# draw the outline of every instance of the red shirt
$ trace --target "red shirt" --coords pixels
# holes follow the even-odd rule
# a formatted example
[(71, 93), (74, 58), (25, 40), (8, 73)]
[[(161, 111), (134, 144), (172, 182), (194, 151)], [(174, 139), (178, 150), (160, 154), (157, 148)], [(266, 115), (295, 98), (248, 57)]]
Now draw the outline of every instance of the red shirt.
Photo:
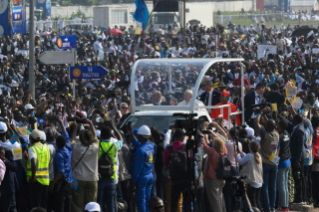
[[(236, 86), (241, 86), (241, 80), (242, 79), (238, 78), (234, 80), (233, 85)], [(248, 79), (244, 77), (244, 86), (245, 84), (248, 88), (249, 90), (250, 87)]]
[[(211, 117), (212, 119), (216, 119), (221, 113), (221, 109), (217, 108), (215, 109), (213, 109), (211, 113)], [(228, 117), (228, 107), (224, 107), (226, 108), (223, 108), (223, 118), (224, 120), (228, 120), (229, 122)], [(231, 113), (233, 113), (237, 111), (237, 106), (232, 103), (228, 102), (227, 101), (228, 106), (229, 104), (231, 108)], [(237, 125), (241, 125), (241, 123), (239, 115), (236, 115), (236, 123)], [(217, 106), (221, 105), (223, 104), (219, 103), (214, 106)]]
[(317, 159), (318, 161), (319, 157), (318, 153), (319, 147), (319, 128), (313, 128), (314, 134), (313, 132), (312, 148), (313, 155), (314, 159)]
[[(205, 166), (204, 178), (207, 178), (216, 179), (216, 170), (218, 167), (220, 159), (220, 155), (218, 153), (213, 147), (209, 147), (204, 141), (203, 144), (203, 148), (205, 152), (208, 156), (206, 167)], [(227, 154), (227, 149), (224, 144), (224, 152), (219, 153), (221, 154)]]

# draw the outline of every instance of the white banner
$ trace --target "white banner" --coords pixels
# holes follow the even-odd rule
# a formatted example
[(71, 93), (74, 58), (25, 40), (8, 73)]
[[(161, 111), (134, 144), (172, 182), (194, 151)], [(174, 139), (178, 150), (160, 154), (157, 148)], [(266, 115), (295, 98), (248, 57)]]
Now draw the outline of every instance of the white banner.
[(319, 53), (319, 48), (313, 48), (312, 51), (312, 53), (317, 54)]
[(258, 45), (258, 49), (257, 52), (259, 60), (261, 58), (267, 57), (269, 53), (270, 54), (277, 54), (277, 46), (271, 45)]

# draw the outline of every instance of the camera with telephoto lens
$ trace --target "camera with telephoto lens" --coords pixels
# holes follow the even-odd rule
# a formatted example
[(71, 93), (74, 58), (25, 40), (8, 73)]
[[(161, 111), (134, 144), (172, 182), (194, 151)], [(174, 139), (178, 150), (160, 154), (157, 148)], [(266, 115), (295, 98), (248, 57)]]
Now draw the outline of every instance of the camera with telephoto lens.
[(198, 123), (197, 124), (198, 120), (190, 121), (186, 119), (187, 120), (176, 120), (175, 123), (175, 128), (187, 129), (192, 128), (196, 128)]
[(250, 105), (253, 107), (251, 108), (255, 108), (253, 112), (256, 113), (260, 113), (265, 107), (269, 106), (271, 109), (271, 104), (267, 102), (265, 103), (258, 104), (254, 104)]
[(235, 175), (237, 176), (232, 176), (232, 183), (231, 183), (233, 191), (233, 195), (236, 196), (242, 196), (244, 189), (244, 184), (242, 180), (247, 178), (245, 177), (247, 176), (239, 176)]

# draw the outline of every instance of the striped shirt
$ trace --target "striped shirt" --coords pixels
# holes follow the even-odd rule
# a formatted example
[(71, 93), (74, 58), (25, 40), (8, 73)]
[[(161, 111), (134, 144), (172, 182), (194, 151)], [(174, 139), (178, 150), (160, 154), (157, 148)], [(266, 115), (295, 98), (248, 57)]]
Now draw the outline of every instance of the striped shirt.
[(3, 180), (6, 170), (6, 167), (3, 161), (0, 159), (0, 186), (1, 184), (2, 179)]

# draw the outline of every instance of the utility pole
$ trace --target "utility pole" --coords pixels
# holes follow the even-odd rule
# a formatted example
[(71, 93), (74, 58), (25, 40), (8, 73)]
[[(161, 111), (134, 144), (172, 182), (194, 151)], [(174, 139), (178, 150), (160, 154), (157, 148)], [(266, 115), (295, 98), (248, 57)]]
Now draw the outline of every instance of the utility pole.
[[(75, 66), (75, 65), (77, 58), (77, 53), (76, 49), (71, 49), (71, 50), (73, 54), (74, 59), (73, 60), (71, 66)], [(74, 101), (76, 98), (75, 83), (75, 80), (74, 78), (72, 84), (73, 95)]]
[(184, 47), (185, 49), (186, 41), (186, 0), (184, 0), (183, 3), (183, 41)]
[(30, 0), (30, 6), (29, 17), (30, 21), (29, 38), (29, 89), (31, 90), (32, 94), (32, 98), (35, 99), (35, 71), (34, 69), (35, 59), (34, 44), (35, 46), (34, 35), (34, 0)]

